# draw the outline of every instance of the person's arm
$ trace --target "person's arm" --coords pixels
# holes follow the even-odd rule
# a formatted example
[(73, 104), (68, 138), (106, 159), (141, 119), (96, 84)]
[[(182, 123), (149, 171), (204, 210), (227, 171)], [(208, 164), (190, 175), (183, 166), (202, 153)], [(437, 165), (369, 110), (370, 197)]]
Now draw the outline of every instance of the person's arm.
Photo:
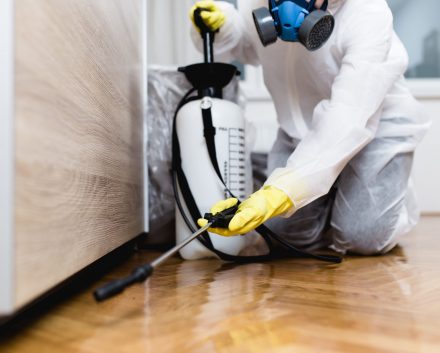
[(349, 23), (344, 24), (344, 32), (336, 42), (342, 48), (343, 56), (341, 68), (332, 86), (330, 99), (322, 101), (314, 110), (311, 129), (297, 147), (289, 159), (285, 168), (276, 169), (266, 181), (265, 186), (273, 186), (285, 192), (292, 200), (294, 207), (287, 215), (308, 204), (328, 192), (342, 170), (355, 155), (374, 138), (380, 118), (382, 104), (387, 93), (394, 83), (405, 71), (408, 61), (407, 56), (397, 56), (390, 52), (394, 33), (392, 22), (392, 15), (385, 1), (366, 2), (359, 8), (348, 9), (344, 16)]
[[(245, 27), (245, 21), (241, 14), (236, 10), (232, 4), (222, 1), (215, 1), (216, 6), (225, 13), (225, 22), (215, 36), (214, 49), (215, 60), (227, 62), (237, 59), (244, 64), (258, 65), (258, 61), (257, 54), (252, 44), (250, 35)], [(201, 37), (198, 31), (193, 26), (191, 30), (191, 37), (195, 46), (199, 51), (203, 52), (203, 45)]]

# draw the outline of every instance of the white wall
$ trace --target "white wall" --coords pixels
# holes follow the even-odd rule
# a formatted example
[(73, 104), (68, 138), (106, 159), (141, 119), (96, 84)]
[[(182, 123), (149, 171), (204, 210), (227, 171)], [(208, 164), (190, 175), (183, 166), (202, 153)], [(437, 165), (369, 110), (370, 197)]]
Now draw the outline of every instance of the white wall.
[(147, 0), (148, 18), (148, 41), (149, 45), (148, 58), (149, 64), (172, 65), (185, 65), (202, 60), (202, 55), (196, 51), (192, 44), (189, 36), (191, 23), (188, 16), (189, 10), (196, 0)]
[[(394, 27), (396, 31), (403, 40), (409, 53), (411, 53), (409, 63), (410, 67), (419, 63), (422, 62), (423, 44), (423, 38), (433, 30), (440, 31), (440, 23), (438, 13), (439, 9), (440, 9), (438, 0), (424, 0), (422, 1), (401, 1), (396, 3), (396, 5), (390, 7), (395, 11), (394, 20)], [(390, 5), (392, 5), (394, 1), (390, 1)]]
[(414, 171), (415, 180), (418, 196), (422, 211), (425, 213), (440, 213), (440, 98), (438, 99), (420, 99), (432, 120), (432, 126), (416, 152)]

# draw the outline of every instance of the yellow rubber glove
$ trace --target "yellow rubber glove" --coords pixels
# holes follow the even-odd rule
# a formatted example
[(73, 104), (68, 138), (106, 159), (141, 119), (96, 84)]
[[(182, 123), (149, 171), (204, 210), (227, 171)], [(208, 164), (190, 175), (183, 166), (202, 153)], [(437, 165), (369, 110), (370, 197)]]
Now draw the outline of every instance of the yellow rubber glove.
[(191, 9), (189, 14), (190, 18), (197, 30), (201, 31), (200, 30), (195, 23), (194, 18), (194, 11), (198, 8), (204, 9), (200, 14), (204, 23), (210, 30), (214, 32), (218, 30), (226, 21), (226, 17), (223, 11), (216, 5), (214, 1), (210, 0), (203, 0), (195, 3), (195, 4)]
[[(223, 236), (231, 236), (239, 234), (244, 234), (253, 230), (271, 218), (282, 214), (291, 209), (294, 205), (288, 196), (282, 191), (272, 186), (266, 186), (253, 194), (247, 199), (239, 205), (238, 210), (230, 223), (228, 229), (210, 228), (209, 231)], [(215, 214), (224, 210), (237, 204), (238, 200), (234, 198), (230, 198), (219, 202), (211, 208), (211, 213)], [(204, 226), (209, 222), (202, 218), (197, 222), (200, 227)]]

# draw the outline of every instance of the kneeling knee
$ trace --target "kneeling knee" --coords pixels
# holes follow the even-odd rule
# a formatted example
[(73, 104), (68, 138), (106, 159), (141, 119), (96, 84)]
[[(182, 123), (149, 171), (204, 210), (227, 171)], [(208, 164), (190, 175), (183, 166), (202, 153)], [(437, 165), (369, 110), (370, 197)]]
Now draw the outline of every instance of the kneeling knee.
[(349, 252), (362, 255), (377, 255), (386, 253), (396, 245), (392, 238), (393, 238), (394, 229), (390, 226), (389, 222), (382, 222), (378, 219), (372, 219), (368, 222), (362, 222), (362, 223), (354, 221), (341, 227), (335, 227), (333, 237), (334, 249), (344, 253)]

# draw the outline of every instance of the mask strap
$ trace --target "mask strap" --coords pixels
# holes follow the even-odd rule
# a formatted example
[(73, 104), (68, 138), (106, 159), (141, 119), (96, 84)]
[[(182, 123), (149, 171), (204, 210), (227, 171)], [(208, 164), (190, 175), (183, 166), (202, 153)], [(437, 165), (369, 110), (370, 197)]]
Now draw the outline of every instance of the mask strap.
[[(309, 12), (316, 10), (315, 7), (316, 0), (312, 0), (309, 2), (308, 2), (305, 0), (293, 0), (297, 5), (304, 8)], [(323, 4), (320, 9), (321, 10), (326, 11), (328, 6), (328, 0), (325, 0)]]

